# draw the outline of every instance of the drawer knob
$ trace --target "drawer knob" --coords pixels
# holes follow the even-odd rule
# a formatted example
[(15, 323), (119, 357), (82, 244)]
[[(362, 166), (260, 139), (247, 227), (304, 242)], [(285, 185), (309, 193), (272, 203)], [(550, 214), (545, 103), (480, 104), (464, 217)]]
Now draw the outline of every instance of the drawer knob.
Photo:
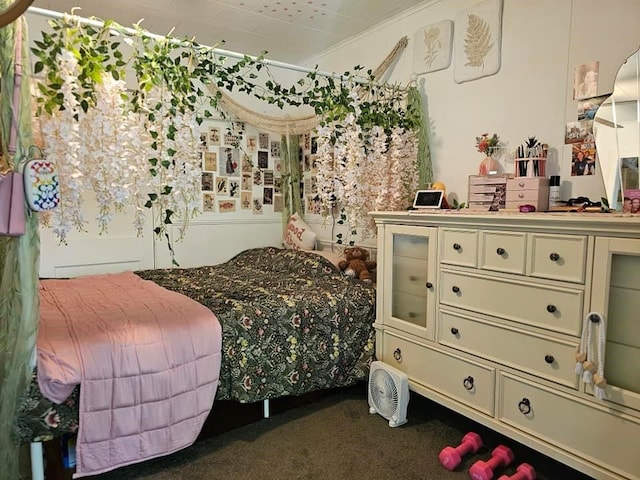
[(506, 250), (504, 248), (500, 247), (496, 250), (497, 255), (503, 256), (506, 252)]
[(525, 183), (524, 182), (520, 182), (517, 184), (521, 187), (524, 187), (525, 185)]
[(518, 196), (520, 198), (524, 198), (525, 195), (523, 193), (519, 193)]
[(454, 293), (458, 293), (460, 292), (460, 288), (458, 286), (454, 286), (453, 285), (452, 290)]
[(545, 362), (549, 364), (553, 364), (555, 360), (554, 357), (554, 356), (547, 354), (544, 358)]
[(463, 381), (463, 385), (465, 389), (469, 391), (473, 389), (474, 387), (474, 378), (471, 376), (467, 376)]
[(454, 335), (458, 335), (459, 331), (457, 328), (453, 327), (450, 330), (451, 334)]
[(589, 320), (593, 323), (599, 323), (602, 317), (599, 313), (591, 313), (589, 316)]
[(550, 305), (547, 305), (546, 310), (550, 313), (555, 313), (557, 310), (556, 306), (552, 304), (548, 304)]
[(402, 354), (400, 348), (395, 348), (397, 349), (393, 352), (393, 356), (396, 361), (400, 362), (402, 359)]
[(457, 243), (454, 243), (453, 245), (453, 249), (457, 251), (461, 249), (461, 245)]
[(428, 289), (432, 289), (433, 287), (433, 286), (432, 282), (427, 282), (426, 284), (426, 288)]
[(525, 415), (528, 415), (531, 411), (531, 407), (530, 400), (527, 398), (523, 398), (518, 404), (518, 408), (521, 413)]
[(554, 252), (549, 255), (550, 260), (554, 262), (556, 262), (560, 259), (560, 255), (559, 254)]

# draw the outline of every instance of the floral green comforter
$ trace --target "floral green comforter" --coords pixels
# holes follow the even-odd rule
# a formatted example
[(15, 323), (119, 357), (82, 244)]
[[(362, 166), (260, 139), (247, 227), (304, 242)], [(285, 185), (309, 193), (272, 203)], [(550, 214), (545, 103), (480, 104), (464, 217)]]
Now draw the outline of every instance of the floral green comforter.
[[(220, 378), (216, 399), (250, 402), (305, 393), (316, 390), (349, 385), (366, 379), (374, 352), (375, 290), (370, 286), (346, 276), (324, 258), (311, 253), (273, 248), (246, 250), (224, 264), (195, 268), (146, 270), (137, 274), (166, 288), (183, 294), (210, 308), (223, 326), (223, 348)], [(77, 428), (77, 390), (62, 406), (54, 405), (40, 395), (35, 377), (18, 413), (16, 433), (21, 442), (50, 439)]]

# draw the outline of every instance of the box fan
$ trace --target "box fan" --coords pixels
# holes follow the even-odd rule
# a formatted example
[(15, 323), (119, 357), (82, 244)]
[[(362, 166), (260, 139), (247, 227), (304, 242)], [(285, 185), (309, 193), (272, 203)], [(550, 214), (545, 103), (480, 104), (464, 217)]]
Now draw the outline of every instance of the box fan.
[(371, 363), (368, 388), (368, 400), (370, 413), (378, 413), (389, 421), (389, 427), (397, 427), (407, 422), (407, 409), (409, 398), (408, 378), (406, 374), (380, 361), (375, 361)]

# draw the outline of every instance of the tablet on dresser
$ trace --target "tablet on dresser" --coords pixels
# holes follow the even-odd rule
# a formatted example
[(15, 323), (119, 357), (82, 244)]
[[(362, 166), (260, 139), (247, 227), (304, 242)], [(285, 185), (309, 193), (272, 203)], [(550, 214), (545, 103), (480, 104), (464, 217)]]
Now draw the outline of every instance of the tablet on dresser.
[(444, 190), (418, 190), (415, 195), (413, 205), (413, 209), (421, 210), (424, 209), (440, 209), (442, 202), (444, 194)]

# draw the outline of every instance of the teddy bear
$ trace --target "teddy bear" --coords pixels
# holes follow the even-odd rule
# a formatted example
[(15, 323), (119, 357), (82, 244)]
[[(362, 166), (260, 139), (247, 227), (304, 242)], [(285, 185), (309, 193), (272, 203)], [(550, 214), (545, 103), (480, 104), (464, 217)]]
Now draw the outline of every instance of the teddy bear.
[(339, 262), (338, 267), (347, 275), (361, 280), (368, 283), (373, 283), (373, 278), (371, 272), (373, 270), (377, 267), (377, 263), (373, 261), (369, 261), (369, 252), (361, 247), (356, 247), (345, 248), (344, 252), (346, 259)]

